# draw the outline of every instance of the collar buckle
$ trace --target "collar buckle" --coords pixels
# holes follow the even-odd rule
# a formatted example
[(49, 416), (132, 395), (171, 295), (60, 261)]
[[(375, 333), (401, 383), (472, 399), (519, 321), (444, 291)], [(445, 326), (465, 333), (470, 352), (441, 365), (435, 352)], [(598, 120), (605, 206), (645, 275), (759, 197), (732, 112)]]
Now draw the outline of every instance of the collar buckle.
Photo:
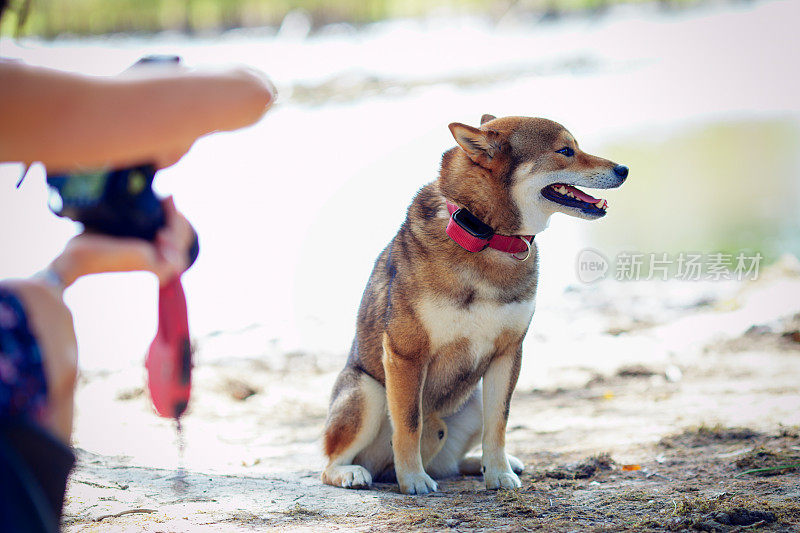
[(519, 236), (521, 237), (517, 237), (524, 242), (527, 248), (526, 253), (524, 257), (519, 257), (522, 252), (518, 252), (511, 255), (513, 258), (523, 262), (527, 261), (531, 257), (532, 251), (531, 242), (527, 238)]

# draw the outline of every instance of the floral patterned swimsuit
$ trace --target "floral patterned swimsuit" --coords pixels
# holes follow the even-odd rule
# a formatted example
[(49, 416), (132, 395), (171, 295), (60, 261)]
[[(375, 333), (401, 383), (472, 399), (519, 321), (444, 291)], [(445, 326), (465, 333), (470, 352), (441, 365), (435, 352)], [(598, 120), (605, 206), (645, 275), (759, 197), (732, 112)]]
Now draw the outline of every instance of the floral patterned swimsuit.
[(25, 311), (19, 298), (4, 288), (0, 288), (0, 419), (22, 417), (41, 423), (46, 416), (47, 389), (41, 351), (30, 329)]
[(75, 462), (75, 456), (71, 449), (47, 428), (47, 388), (41, 350), (31, 330), (30, 323), (20, 298), (0, 285), (0, 531), (14, 531), (58, 533), (68, 476)]

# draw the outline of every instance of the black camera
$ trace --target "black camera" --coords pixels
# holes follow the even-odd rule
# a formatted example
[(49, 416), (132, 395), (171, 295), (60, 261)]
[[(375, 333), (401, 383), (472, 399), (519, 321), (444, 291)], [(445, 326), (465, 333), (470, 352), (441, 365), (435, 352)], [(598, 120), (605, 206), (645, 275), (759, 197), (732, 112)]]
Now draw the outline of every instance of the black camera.
[(156, 170), (151, 164), (131, 168), (102, 171), (56, 175), (47, 175), (47, 184), (51, 187), (50, 208), (55, 214), (82, 223), (87, 230), (120, 237), (137, 237), (152, 241), (159, 229), (165, 225), (165, 215), (160, 201), (151, 188)]
[[(165, 225), (165, 215), (160, 202), (151, 188), (156, 169), (150, 164), (129, 168), (54, 175), (47, 174), (47, 183), (51, 187), (50, 208), (56, 215), (69, 218), (83, 224), (87, 230), (122, 237), (137, 237), (153, 241), (157, 231)], [(180, 57), (173, 55), (150, 55), (141, 58), (132, 66), (149, 65), (174, 65), (180, 63)]]

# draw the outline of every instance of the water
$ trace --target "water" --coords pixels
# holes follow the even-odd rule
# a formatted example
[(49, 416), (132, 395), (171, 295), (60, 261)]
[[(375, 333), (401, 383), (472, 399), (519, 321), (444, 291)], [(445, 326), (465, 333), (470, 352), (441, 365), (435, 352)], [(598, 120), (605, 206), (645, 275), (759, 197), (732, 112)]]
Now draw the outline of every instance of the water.
[(173, 488), (176, 492), (185, 493), (188, 489), (190, 485), (187, 476), (185, 452), (186, 446), (186, 439), (181, 419), (175, 419), (176, 441), (178, 452), (178, 462), (175, 476), (172, 478), (173, 482)]
[(682, 252), (762, 253), (768, 263), (787, 253), (800, 257), (800, 122), (791, 118), (776, 117), (768, 119), (740, 118), (689, 126), (675, 131), (659, 132), (646, 137), (630, 136), (611, 143), (606, 152), (610, 157), (628, 164), (632, 170), (631, 180), (614, 195), (613, 215), (604, 224), (590, 227), (591, 240), (611, 256), (623, 251), (665, 252), (673, 255)]
[[(547, 116), (565, 124), (588, 152), (615, 158), (631, 167), (631, 177), (622, 189), (603, 194), (611, 205), (607, 218), (592, 224), (558, 215), (537, 241), (543, 256), (538, 311), (559, 300), (566, 286), (577, 282), (574, 270), (576, 254), (589, 244), (609, 254), (629, 246), (645, 251), (763, 249), (772, 257), (797, 248), (797, 168), (800, 80), (799, 63), (785, 60), (787, 50), (800, 49), (794, 22), (800, 14), (799, 2), (766, 2), (707, 8), (664, 16), (648, 8), (616, 10), (603, 19), (578, 19), (561, 24), (510, 24), (496, 29), (479, 19), (396, 21), (373, 26), (358, 34), (299, 40), (231, 34), (196, 40), (170, 36), (14, 43), (0, 42), (0, 52), (33, 63), (103, 75), (119, 72), (145, 53), (179, 53), (189, 65), (239, 61), (270, 72), (281, 92), (279, 102), (263, 121), (243, 131), (202, 138), (179, 165), (158, 174), (157, 189), (175, 196), (177, 205), (197, 227), (203, 247), (197, 263), (184, 277), (192, 335), (199, 340), (198, 365), (228, 358), (257, 357), (276, 362), (291, 350), (342, 355), (350, 344), (359, 299), (375, 257), (395, 232), (416, 189), (435, 177), (441, 153), (454, 144), (446, 125), (454, 121), (476, 124), (482, 114)], [(157, 292), (153, 279), (145, 274), (113, 274), (80, 281), (65, 294), (74, 315), (84, 370), (140, 367), (156, 326)], [(36, 167), (18, 192), (14, 168), (0, 167), (0, 277), (27, 275), (41, 269), (77, 229), (47, 212), (42, 170)], [(343, 85), (353, 94), (344, 100), (335, 97)]]

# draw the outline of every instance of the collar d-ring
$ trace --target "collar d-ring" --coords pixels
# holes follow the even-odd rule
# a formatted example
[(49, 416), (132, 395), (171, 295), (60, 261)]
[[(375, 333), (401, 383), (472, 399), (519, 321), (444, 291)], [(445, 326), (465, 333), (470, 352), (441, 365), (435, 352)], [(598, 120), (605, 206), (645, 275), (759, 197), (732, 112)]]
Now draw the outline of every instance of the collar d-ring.
[(518, 238), (523, 241), (526, 245), (527, 251), (524, 257), (518, 256), (523, 252), (518, 252), (512, 255), (515, 259), (523, 262), (529, 259), (532, 253), (531, 242), (527, 239), (523, 237)]

